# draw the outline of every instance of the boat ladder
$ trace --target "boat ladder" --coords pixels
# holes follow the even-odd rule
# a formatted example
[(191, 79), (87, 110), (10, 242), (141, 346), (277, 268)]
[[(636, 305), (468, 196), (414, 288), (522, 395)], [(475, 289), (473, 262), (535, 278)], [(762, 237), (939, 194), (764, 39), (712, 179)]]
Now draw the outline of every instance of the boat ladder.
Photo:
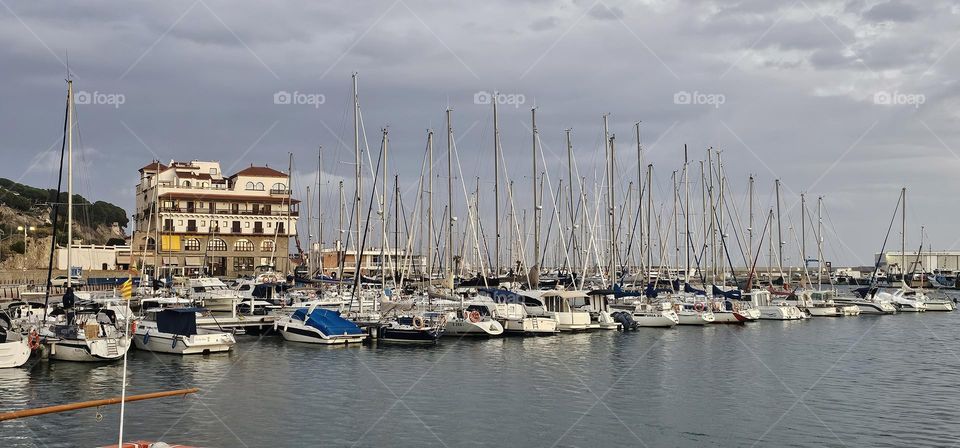
[(118, 355), (119, 353), (118, 347), (116, 339), (107, 339), (107, 355), (113, 357)]

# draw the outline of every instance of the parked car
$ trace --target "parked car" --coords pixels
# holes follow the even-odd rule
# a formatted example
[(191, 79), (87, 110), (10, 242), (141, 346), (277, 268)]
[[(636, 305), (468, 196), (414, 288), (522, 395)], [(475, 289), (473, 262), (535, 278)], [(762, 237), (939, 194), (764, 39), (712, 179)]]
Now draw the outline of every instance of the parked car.
[[(65, 274), (60, 276), (58, 276), (51, 280), (51, 286), (58, 287), (63, 287), (68, 286), (68, 278)], [(74, 286), (84, 286), (85, 283), (82, 277), (74, 276), (70, 279), (69, 283)]]

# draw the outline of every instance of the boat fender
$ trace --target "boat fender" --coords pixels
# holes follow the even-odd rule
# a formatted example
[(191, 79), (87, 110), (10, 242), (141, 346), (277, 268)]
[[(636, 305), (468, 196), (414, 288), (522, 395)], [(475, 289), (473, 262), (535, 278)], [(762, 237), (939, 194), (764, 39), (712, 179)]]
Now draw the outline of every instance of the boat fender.
[(178, 340), (178, 336), (176, 335), (174, 335), (172, 342), (171, 349), (176, 348)]
[(31, 350), (37, 350), (40, 346), (40, 337), (38, 332), (34, 328), (30, 333), (28, 337), (28, 345)]
[(148, 344), (150, 338), (149, 329), (147, 329), (143, 337), (143, 344), (146, 345)]
[(136, 320), (132, 320), (131, 325), (131, 334), (135, 334), (137, 329), (137, 322)]

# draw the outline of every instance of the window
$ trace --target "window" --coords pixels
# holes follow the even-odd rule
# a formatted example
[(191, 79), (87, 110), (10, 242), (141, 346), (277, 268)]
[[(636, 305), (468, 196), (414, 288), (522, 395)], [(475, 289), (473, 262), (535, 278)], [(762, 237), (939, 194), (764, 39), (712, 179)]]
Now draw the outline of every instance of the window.
[(218, 169), (213, 167), (209, 169), (209, 174), (212, 176), (216, 176), (218, 172), (217, 170)]
[(182, 186), (186, 187), (190, 187), (191, 186), (191, 182), (186, 180), (182, 182)]
[(275, 244), (273, 240), (264, 240), (261, 244), (261, 251), (266, 252), (273, 252), (275, 248)]
[(183, 226), (183, 220), (178, 220), (177, 225), (179, 226)]
[(234, 250), (240, 252), (251, 252), (255, 250), (254, 244), (248, 240), (244, 239), (236, 241), (234, 245)]
[(258, 182), (256, 185), (256, 190), (259, 191), (263, 191), (264, 189), (264, 185), (262, 182)]
[(212, 251), (227, 251), (227, 245), (224, 240), (218, 238), (214, 238), (209, 241), (207, 246), (207, 250)]
[(283, 183), (275, 183), (271, 188), (272, 191), (280, 192), (284, 192), (286, 189), (286, 185)]
[(269, 222), (268, 220), (267, 224), (267, 228), (272, 228), (272, 222)]
[(205, 220), (201, 220), (200, 222), (200, 226), (202, 227), (206, 227), (206, 222)]
[(156, 244), (155, 239), (151, 237), (147, 237), (146, 240), (146, 250), (152, 251), (156, 250)]
[(184, 241), (184, 251), (200, 251), (200, 241), (195, 238), (191, 238)]
[(244, 224), (244, 228), (250, 228), (250, 222), (245, 222)]
[(245, 186), (245, 189), (248, 190), (255, 190), (256, 188), (255, 184), (252, 182), (247, 182)]
[(234, 270), (238, 272), (252, 271), (254, 267), (254, 261), (253, 257), (234, 257)]

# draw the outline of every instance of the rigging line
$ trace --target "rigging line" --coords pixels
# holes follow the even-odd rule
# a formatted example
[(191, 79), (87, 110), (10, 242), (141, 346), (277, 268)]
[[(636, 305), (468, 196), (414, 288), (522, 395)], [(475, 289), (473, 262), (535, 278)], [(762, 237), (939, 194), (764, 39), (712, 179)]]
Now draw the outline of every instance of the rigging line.
[[(459, 174), (460, 182), (465, 198), (468, 202), (467, 206), (469, 223), (471, 228), (473, 229), (473, 235), (479, 261), (481, 273), (486, 272), (483, 263), (480, 247), (479, 238), (476, 227), (472, 224), (475, 217), (475, 212), (471, 207), (469, 203), (470, 196), (467, 191), (463, 175), (462, 167), (456, 142), (456, 138), (451, 138), (451, 145)], [(483, 276), (485, 284), (485, 286), (489, 287), (486, 283), (486, 276)], [(464, 228), (464, 232), (467, 232), (467, 227), (465, 224)], [(463, 259), (463, 253), (461, 250), (461, 259)], [(462, 243), (465, 244), (465, 236)], [(463, 269), (463, 263), (461, 263), (461, 269)]]

